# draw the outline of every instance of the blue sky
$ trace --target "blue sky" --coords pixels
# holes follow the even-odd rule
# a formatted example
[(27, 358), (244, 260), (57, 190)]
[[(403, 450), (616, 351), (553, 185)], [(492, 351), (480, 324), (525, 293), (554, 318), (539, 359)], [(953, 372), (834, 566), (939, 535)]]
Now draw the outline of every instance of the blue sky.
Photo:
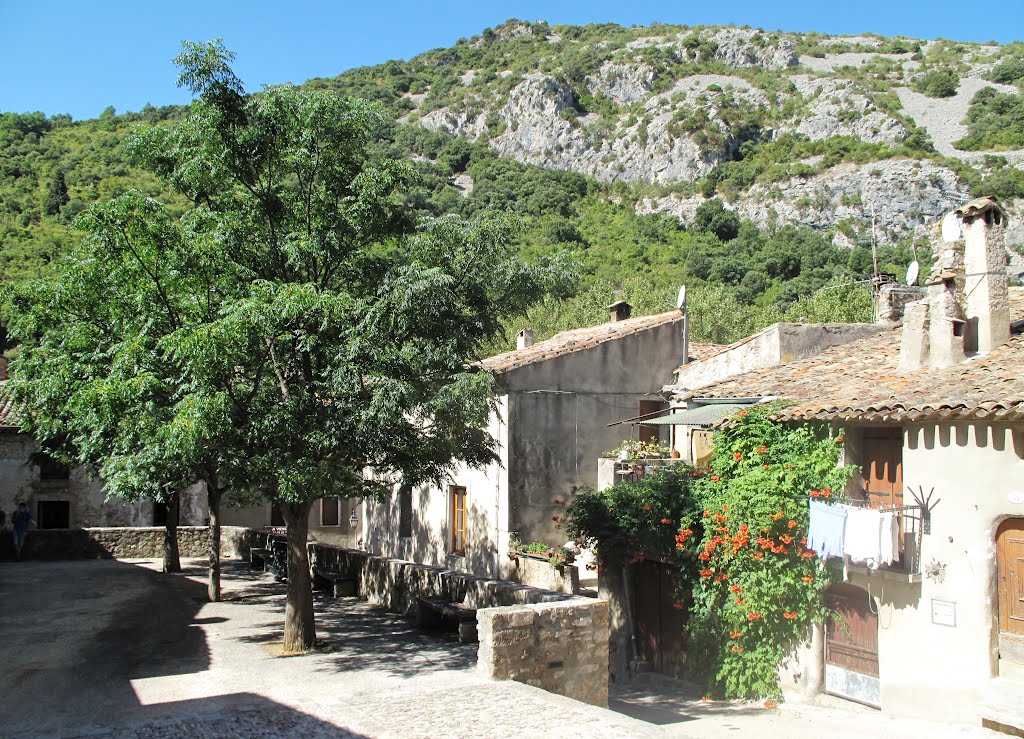
[(143, 3), (106, 0), (52, 0), (48, 2), (0, 1), (0, 111), (70, 113), (76, 119), (95, 117), (110, 104), (120, 112), (139, 109), (147, 103), (158, 105), (186, 102), (189, 96), (175, 86), (176, 72), (170, 60), (178, 53), (182, 39), (199, 40), (220, 37), (238, 54), (235, 69), (250, 90), (270, 84), (333, 76), (351, 67), (410, 57), (428, 49), (452, 45), (458, 38), (472, 36), (511, 17), (560, 23), (614, 22), (624, 26), (657, 22), (693, 25), (731, 23), (785, 30), (842, 33), (870, 32), (926, 38), (1006, 42), (1024, 39), (1024, 1), (998, 0), (989, 7), (995, 12), (965, 13), (965, 3), (858, 0), (801, 3), (736, 0), (708, 2), (629, 0), (470, 2), (451, 0), (333, 2), (182, 0)]

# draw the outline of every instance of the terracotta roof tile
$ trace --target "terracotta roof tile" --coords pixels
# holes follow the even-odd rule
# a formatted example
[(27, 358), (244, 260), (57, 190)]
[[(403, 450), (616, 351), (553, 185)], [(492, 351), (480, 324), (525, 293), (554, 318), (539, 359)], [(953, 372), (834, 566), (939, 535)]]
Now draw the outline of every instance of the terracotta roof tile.
[[(966, 418), (983, 418), (995, 420), (1024, 420), (1024, 336), (1016, 336), (989, 354), (972, 358), (952, 367), (901, 372), (897, 368), (902, 329), (881, 329), (878, 333), (791, 363), (752, 371), (691, 391), (680, 398), (772, 396), (796, 402), (779, 413), (781, 419), (793, 419), (889, 421)], [(1011, 289), (1011, 316), (1015, 319), (1024, 316), (1024, 289)]]
[(17, 417), (17, 409), (14, 402), (6, 391), (6, 381), (0, 383), (0, 428), (16, 428), (21, 425)]
[[(618, 339), (669, 323), (682, 322), (683, 315), (680, 311), (674, 310), (665, 313), (631, 318), (562, 332), (547, 340), (538, 342), (527, 348), (508, 352), (484, 359), (480, 364), (483, 368), (497, 374), (538, 362), (596, 346), (607, 341)], [(718, 349), (717, 345), (690, 342), (689, 349), (691, 357), (699, 359)]]

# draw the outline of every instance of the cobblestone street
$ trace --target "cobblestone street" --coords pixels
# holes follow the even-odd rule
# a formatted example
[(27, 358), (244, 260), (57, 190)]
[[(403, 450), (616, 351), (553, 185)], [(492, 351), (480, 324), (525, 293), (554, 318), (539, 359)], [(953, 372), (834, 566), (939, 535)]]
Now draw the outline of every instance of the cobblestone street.
[(275, 657), (283, 620), (284, 586), (238, 562), (225, 563), (223, 603), (205, 603), (204, 569), (198, 561), (186, 562), (186, 576), (162, 576), (158, 561), (100, 561), (0, 564), (0, 661), (4, 666), (0, 680), (0, 736), (111, 737), (468, 737), (543, 736), (562, 737), (731, 736), (768, 729), (786, 736), (998, 736), (986, 730), (890, 719), (867, 709), (788, 706), (773, 712), (754, 705), (701, 703), (679, 683), (651, 678), (617, 692), (608, 711), (516, 683), (488, 681), (475, 673), (475, 645), (462, 645), (442, 635), (416, 631), (408, 621), (353, 599), (317, 599), (317, 628), (325, 648), (311, 655)]

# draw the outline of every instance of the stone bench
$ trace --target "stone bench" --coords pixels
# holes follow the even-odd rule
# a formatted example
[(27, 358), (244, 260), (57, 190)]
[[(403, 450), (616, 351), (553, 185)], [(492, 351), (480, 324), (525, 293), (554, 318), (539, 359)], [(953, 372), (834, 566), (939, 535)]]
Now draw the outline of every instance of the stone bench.
[(327, 589), (333, 597), (352, 597), (357, 595), (357, 587), (355, 577), (317, 566), (313, 566), (313, 590)]
[(441, 598), (417, 596), (416, 626), (423, 628), (440, 628), (453, 622), (456, 624), (460, 642), (465, 643), (474, 643), (478, 641), (477, 634), (477, 610), (463, 605), (449, 602)]

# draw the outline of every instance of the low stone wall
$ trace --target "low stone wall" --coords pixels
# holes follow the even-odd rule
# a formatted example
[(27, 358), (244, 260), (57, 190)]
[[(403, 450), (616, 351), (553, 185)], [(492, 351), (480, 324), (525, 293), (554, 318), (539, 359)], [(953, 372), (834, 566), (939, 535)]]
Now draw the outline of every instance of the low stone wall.
[(527, 586), (571, 594), (579, 593), (580, 587), (579, 582), (580, 578), (578, 566), (567, 564), (553, 567), (546, 557), (521, 553), (517, 553), (508, 574), (510, 578)]
[(355, 578), (358, 594), (372, 603), (399, 614), (415, 615), (418, 597), (439, 597), (477, 610), (479, 640), (478, 671), (496, 679), (513, 679), (592, 704), (607, 706), (609, 618), (607, 602), (536, 588), (513, 582), (492, 580), (448, 569), (381, 557), (365, 552), (309, 543), (311, 567), (320, 567)]
[(581, 598), (559, 603), (547, 603), (485, 609), (478, 612), (478, 671), (491, 678), (515, 680), (594, 705), (607, 706), (608, 700), (609, 614), (607, 601)]
[[(161, 527), (98, 527), (83, 529), (41, 529), (28, 531), (22, 552), (22, 558), (32, 560), (61, 560), (111, 558), (162, 558), (165, 528)], [(239, 527), (222, 527), (221, 546), (222, 557), (247, 557), (249, 548), (261, 532)], [(184, 557), (206, 557), (208, 550), (208, 527), (178, 527), (179, 556)], [(14, 560), (13, 541), (9, 530), (0, 533), (0, 561)]]

